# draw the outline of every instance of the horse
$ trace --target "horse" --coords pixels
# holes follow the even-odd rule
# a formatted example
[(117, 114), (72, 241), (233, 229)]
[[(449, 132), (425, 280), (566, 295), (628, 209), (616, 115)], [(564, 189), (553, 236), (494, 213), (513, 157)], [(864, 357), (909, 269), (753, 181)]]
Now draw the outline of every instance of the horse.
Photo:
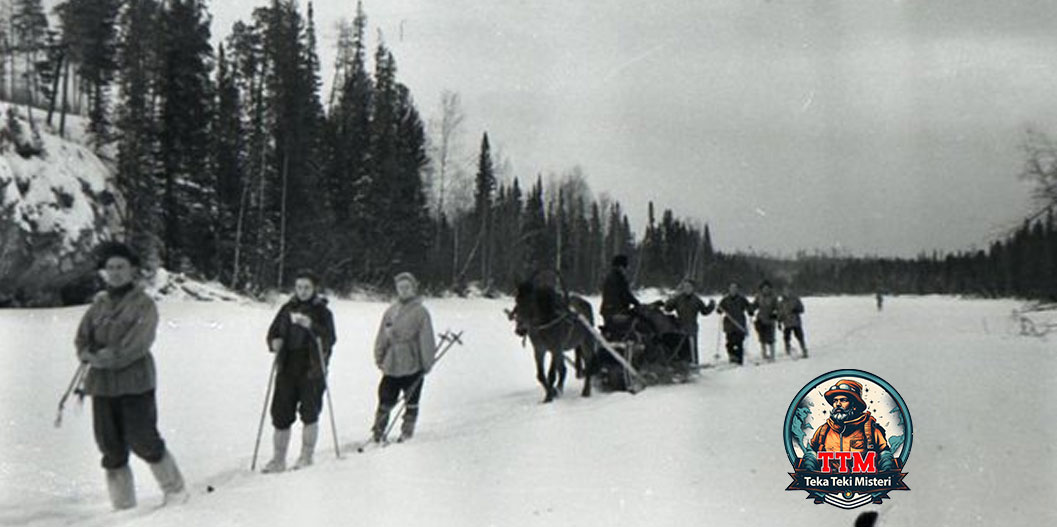
[[(538, 380), (545, 390), (544, 403), (552, 402), (563, 390), (566, 371), (564, 351), (575, 350), (577, 376), (583, 376), (584, 381), (582, 397), (591, 396), (591, 376), (595, 369), (596, 343), (591, 332), (578, 318), (581, 314), (589, 324), (594, 325), (592, 305), (582, 297), (570, 296), (567, 302), (551, 287), (539, 286), (530, 281), (518, 284), (515, 299), (515, 309), (507, 315), (516, 322), (515, 332), (520, 336), (529, 338), (533, 346)], [(544, 363), (548, 353), (551, 357), (549, 373), (544, 374)]]

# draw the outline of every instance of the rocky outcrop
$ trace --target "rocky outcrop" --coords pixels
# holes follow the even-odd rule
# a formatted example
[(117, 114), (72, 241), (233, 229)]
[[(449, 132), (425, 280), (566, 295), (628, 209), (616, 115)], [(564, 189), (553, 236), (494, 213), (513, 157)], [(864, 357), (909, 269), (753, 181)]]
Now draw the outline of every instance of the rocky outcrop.
[(0, 115), (4, 116), (0, 130), (0, 306), (49, 306), (83, 301), (79, 289), (92, 290), (96, 287), (91, 251), (101, 240), (108, 239), (118, 230), (118, 195), (111, 185), (110, 169), (89, 148), (37, 128), (8, 105), (0, 104)]

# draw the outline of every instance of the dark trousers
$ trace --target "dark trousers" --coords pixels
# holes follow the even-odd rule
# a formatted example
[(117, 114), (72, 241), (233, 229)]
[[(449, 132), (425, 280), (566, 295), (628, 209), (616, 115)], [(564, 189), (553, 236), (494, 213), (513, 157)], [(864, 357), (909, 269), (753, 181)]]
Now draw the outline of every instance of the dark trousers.
[(738, 330), (725, 332), (726, 340), (726, 347), (730, 363), (743, 364), (743, 360), (744, 350), (743, 346), (746, 335), (745, 333)]
[(791, 338), (794, 334), (802, 349), (806, 348), (803, 329), (799, 326), (786, 326), (783, 331), (784, 343), (787, 350), (790, 346)]
[(776, 327), (774, 323), (768, 323), (756, 320), (754, 324), (759, 340), (763, 344), (775, 344), (775, 331)]
[(144, 393), (112, 397), (92, 396), (94, 437), (102, 456), (102, 466), (107, 469), (117, 469), (127, 465), (130, 450), (149, 463), (158, 463), (165, 455), (165, 444), (157, 429), (157, 410), (154, 389)]
[(271, 407), (272, 424), (276, 429), (283, 430), (291, 427), (300, 413), (301, 422), (307, 425), (317, 422), (322, 409), (322, 402), (325, 385), (323, 379), (316, 379), (308, 378), (307, 374), (290, 374), (280, 371), (276, 377), (274, 394)]
[(384, 375), (378, 386), (378, 396), (379, 400), (374, 427), (373, 427), (376, 437), (383, 433), (387, 427), (391, 410), (396, 406), (402, 392), (407, 400), (404, 413), (405, 430), (413, 430), (418, 414), (419, 402), (424, 382), (423, 374), (419, 372), (414, 374), (405, 376), (394, 376)]

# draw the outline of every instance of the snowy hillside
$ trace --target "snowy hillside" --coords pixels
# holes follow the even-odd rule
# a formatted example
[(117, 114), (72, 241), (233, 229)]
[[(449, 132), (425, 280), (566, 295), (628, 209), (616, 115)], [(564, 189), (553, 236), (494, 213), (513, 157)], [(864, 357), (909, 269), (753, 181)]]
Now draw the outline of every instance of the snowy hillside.
[(91, 248), (101, 239), (107, 237), (116, 223), (116, 198), (110, 183), (109, 169), (91, 150), (76, 140), (83, 134), (82, 123), (76, 118), (68, 118), (67, 128), (74, 140), (60, 138), (55, 130), (46, 129), (42, 112), (36, 111), (36, 131), (30, 124), (23, 108), (0, 103), (0, 241), (0, 306), (6, 303), (57, 304), (58, 287), (76, 277), (83, 271), (81, 265)]
[[(883, 526), (1055, 525), (1057, 516), (1051, 502), (1057, 494), (1057, 426), (1050, 403), (1057, 397), (1057, 343), (1052, 338), (1021, 338), (1009, 318), (1015, 302), (903, 297), (890, 299), (880, 314), (869, 297), (805, 298), (807, 331), (813, 358), (731, 370), (707, 370), (692, 384), (650, 388), (638, 395), (597, 393), (590, 400), (578, 398), (579, 381), (571, 379), (564, 398), (543, 406), (529, 351), (522, 348), (501, 311), (509, 300), (428, 300), (437, 329), (466, 329), (465, 347), (453, 349), (426, 381), (419, 435), (410, 443), (334, 459), (329, 426), (321, 436), (316, 466), (304, 471), (266, 476), (247, 472), (270, 363), (262, 338), (276, 306), (248, 303), (165, 301), (155, 352), (159, 371), (160, 427), (194, 491), (190, 504), (152, 512), (162, 498), (144, 463), (133, 461), (141, 508), (125, 513), (110, 513), (92, 435), (90, 407), (69, 406), (62, 429), (52, 428), (57, 401), (76, 365), (71, 348), (73, 330), (84, 308), (0, 311), (0, 424), (0, 525), (145, 525), (150, 527), (312, 525), (412, 526), (574, 526), (719, 525), (851, 526), (859, 512), (813, 505), (802, 492), (785, 492), (790, 468), (782, 447), (782, 423), (788, 404), (802, 385), (821, 373), (842, 368), (865, 369), (893, 383), (907, 402), (915, 425), (914, 445), (906, 470), (910, 492), (897, 492), (879, 509)], [(333, 397), (341, 444), (364, 439), (374, 408), (377, 377), (369, 351), (383, 303), (334, 301), (339, 338), (332, 367)], [(700, 334), (702, 355), (711, 359), (716, 347), (716, 317), (708, 317)]]

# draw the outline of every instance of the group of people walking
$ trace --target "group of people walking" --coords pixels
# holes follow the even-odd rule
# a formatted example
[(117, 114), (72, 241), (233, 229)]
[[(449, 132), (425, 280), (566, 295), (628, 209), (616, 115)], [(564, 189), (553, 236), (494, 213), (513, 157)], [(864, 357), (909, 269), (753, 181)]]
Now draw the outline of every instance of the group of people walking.
[(776, 329), (782, 330), (785, 353), (792, 356), (792, 337), (796, 338), (802, 357), (808, 357), (801, 316), (804, 312), (804, 307), (800, 298), (791, 292), (788, 287), (784, 288), (781, 297), (775, 294), (771, 283), (765, 280), (761, 283), (756, 297), (751, 301), (740, 293), (740, 286), (736, 283), (731, 283), (728, 287), (728, 292), (718, 304), (717, 311), (724, 317), (723, 328), (729, 361), (740, 365), (744, 363), (744, 341), (748, 334), (748, 318), (754, 316), (753, 326), (761, 346), (761, 355), (764, 360), (774, 361), (776, 356), (775, 347)]
[[(157, 428), (156, 379), (155, 363), (151, 351), (159, 319), (157, 305), (135, 279), (139, 275), (140, 259), (129, 246), (111, 241), (98, 249), (98, 268), (102, 270), (106, 288), (98, 294), (82, 318), (74, 341), (83, 376), (83, 392), (92, 398), (93, 427), (96, 444), (101, 453), (107, 489), (113, 509), (128, 509), (136, 505), (133, 475), (128, 463), (130, 452), (146, 461), (164, 494), (164, 504), (186, 502), (189, 496), (182, 474)], [(325, 298), (319, 294), (320, 281), (313, 273), (305, 271), (296, 274), (294, 295), (279, 309), (266, 334), (267, 347), (274, 355), (274, 389), (270, 409), (273, 432), (273, 456), (262, 471), (270, 473), (285, 471), (293, 424), (299, 417), (302, 423), (301, 452), (292, 468), (311, 466), (319, 431), (318, 422), (327, 385), (327, 367), (337, 339), (334, 318)], [(414, 434), (424, 379), (433, 366), (436, 349), (431, 318), (418, 293), (418, 281), (409, 273), (400, 273), (393, 278), (398, 299), (385, 311), (373, 347), (374, 360), (382, 375), (378, 388), (378, 404), (372, 428), (372, 440), (382, 442), (392, 412), (402, 394), (406, 403), (399, 441), (409, 440)]]
[[(740, 293), (740, 284), (731, 283), (725, 296), (717, 304), (714, 300), (706, 303), (695, 293), (696, 285), (693, 280), (685, 279), (678, 286), (674, 295), (659, 304), (664, 310), (675, 314), (681, 331), (686, 337), (690, 350), (691, 363), (700, 363), (698, 340), (698, 316), (709, 316), (713, 311), (723, 317), (723, 329), (729, 361), (740, 365), (744, 363), (744, 341), (749, 335), (749, 318), (754, 317), (753, 325), (760, 343), (763, 360), (775, 361), (776, 330), (782, 331), (786, 355), (793, 356), (792, 339), (796, 339), (802, 357), (808, 356), (801, 316), (804, 312), (804, 302), (787, 287), (783, 288), (781, 296), (776, 295), (772, 284), (766, 280), (761, 283), (754, 299), (750, 300)], [(628, 258), (618, 254), (612, 261), (610, 270), (603, 285), (601, 313), (606, 327), (620, 327), (628, 324), (641, 304), (632, 292), (627, 274)]]

